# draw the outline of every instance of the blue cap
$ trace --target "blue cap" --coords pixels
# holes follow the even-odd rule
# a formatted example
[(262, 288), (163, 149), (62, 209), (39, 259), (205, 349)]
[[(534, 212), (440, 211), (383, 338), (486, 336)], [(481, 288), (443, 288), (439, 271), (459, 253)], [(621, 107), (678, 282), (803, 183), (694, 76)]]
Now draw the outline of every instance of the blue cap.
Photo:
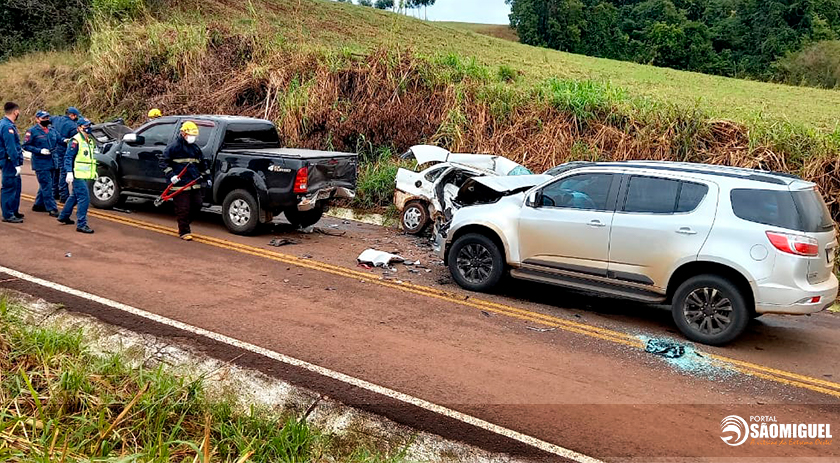
[(49, 112), (43, 110), (39, 110), (36, 114), (36, 118), (41, 119), (50, 117), (50, 116)]
[(91, 125), (92, 123), (89, 119), (82, 117), (80, 117), (77, 122), (77, 125), (80, 126), (84, 126)]
[(80, 111), (75, 107), (69, 107), (66, 111), (67, 114), (72, 114), (77, 116), (78, 117), (82, 117), (82, 115)]

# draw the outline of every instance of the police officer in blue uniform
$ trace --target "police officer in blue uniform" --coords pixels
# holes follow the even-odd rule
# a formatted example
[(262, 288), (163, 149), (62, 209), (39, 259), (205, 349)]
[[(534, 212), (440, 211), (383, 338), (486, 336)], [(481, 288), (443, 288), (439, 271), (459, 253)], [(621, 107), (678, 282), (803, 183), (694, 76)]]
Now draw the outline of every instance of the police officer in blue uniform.
[(11, 101), (4, 104), (5, 117), (0, 121), (0, 162), (2, 170), (2, 188), (0, 192), (0, 210), (2, 210), (2, 221), (6, 223), (22, 223), (24, 215), (19, 212), (21, 189), (21, 171), (23, 163), (23, 158), (19, 135), (15, 122), (19, 116), (20, 112), (19, 106)]
[(58, 136), (58, 142), (56, 148), (53, 152), (53, 156), (55, 163), (55, 169), (53, 172), (53, 181), (54, 197), (59, 198), (61, 202), (66, 202), (70, 194), (69, 186), (64, 180), (66, 176), (66, 172), (64, 169), (64, 158), (69, 141), (77, 134), (78, 125), (78, 121), (82, 116), (80, 111), (74, 107), (69, 107), (66, 111), (66, 115), (62, 116), (55, 116), (51, 117), (51, 123)]
[(42, 110), (36, 113), (36, 124), (25, 132), (24, 138), (23, 149), (31, 154), (31, 163), (39, 184), (39, 189), (32, 210), (36, 212), (49, 212), (50, 217), (58, 217), (58, 210), (53, 191), (53, 172), (55, 165), (53, 154), (57, 144), (58, 138), (56, 130), (51, 128), (50, 113)]

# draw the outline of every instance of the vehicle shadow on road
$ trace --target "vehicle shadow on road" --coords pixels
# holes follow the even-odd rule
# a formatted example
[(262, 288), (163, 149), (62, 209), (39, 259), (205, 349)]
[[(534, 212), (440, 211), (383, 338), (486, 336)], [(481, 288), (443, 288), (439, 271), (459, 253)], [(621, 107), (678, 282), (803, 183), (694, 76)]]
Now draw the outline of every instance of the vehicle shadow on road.
[[(582, 322), (595, 322), (598, 317), (609, 322), (618, 322), (622, 325), (617, 329), (635, 335), (672, 337), (681, 340), (686, 340), (674, 324), (670, 306), (648, 304), (569, 290), (562, 288), (521, 281), (512, 282), (508, 281), (501, 289), (499, 295), (552, 307), (556, 314), (566, 318), (570, 315)], [(816, 348), (809, 348), (807, 317), (766, 315), (758, 319), (753, 319), (744, 334), (727, 346), (727, 348), (750, 349), (772, 352), (787, 353), (794, 351), (805, 353)]]

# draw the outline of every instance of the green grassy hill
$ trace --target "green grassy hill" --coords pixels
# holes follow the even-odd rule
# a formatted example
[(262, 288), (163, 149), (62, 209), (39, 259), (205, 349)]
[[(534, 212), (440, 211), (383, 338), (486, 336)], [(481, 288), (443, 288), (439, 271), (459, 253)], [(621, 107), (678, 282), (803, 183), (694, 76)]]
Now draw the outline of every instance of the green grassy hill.
[(466, 30), (480, 34), (498, 38), (514, 42), (519, 42), (519, 38), (515, 30), (514, 30), (508, 25), (474, 23), (454, 22), (441, 21), (435, 23)]
[[(533, 47), (467, 30), (476, 26), (427, 22), (376, 9), (320, 0), (185, 0), (155, 0), (152, 6), (132, 10), (129, 19), (97, 14), (89, 41), (71, 51), (31, 54), (0, 65), (0, 98), (17, 100), (28, 114), (42, 107), (56, 112), (73, 103), (95, 118), (122, 116), (131, 121), (141, 120), (149, 107), (161, 107), (165, 113), (215, 112), (268, 117), (276, 122), (286, 145), (356, 150), (364, 156), (360, 206), (388, 205), (395, 168), (389, 153), (420, 142), (436, 143), (454, 150), (502, 153), (538, 171), (571, 159), (669, 159), (730, 164), (795, 172), (819, 183), (830, 199), (840, 197), (840, 124), (840, 92), (746, 81), (581, 56)], [(142, 0), (120, 0), (136, 6)]]

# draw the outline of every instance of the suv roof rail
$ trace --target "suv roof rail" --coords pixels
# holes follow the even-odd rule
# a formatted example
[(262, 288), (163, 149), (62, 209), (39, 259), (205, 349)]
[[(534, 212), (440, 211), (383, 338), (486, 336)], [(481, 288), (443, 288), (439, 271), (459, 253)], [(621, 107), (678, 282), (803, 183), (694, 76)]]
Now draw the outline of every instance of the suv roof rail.
[[(560, 172), (586, 167), (601, 166), (610, 166), (639, 169), (646, 169), (690, 173), (749, 180), (779, 185), (787, 185), (792, 182), (787, 180), (803, 180), (794, 174), (726, 166), (666, 161), (644, 161), (634, 160), (630, 161), (596, 162), (586, 161), (573, 161), (569, 163), (566, 169), (561, 169)], [(565, 164), (552, 168), (557, 169)]]

